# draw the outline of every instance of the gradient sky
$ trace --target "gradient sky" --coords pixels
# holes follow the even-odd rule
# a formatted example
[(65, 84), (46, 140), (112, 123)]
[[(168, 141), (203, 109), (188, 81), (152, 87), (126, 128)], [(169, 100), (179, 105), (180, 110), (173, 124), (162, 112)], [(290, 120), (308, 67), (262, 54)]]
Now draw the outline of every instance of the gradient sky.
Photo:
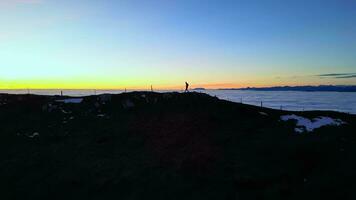
[(141, 89), (149, 88), (151, 84), (156, 88), (181, 88), (187, 80), (194, 86), (212, 88), (258, 86), (340, 84), (356, 84), (356, 0), (297, 0), (293, 1), (281, 0), (214, 0), (140, 0), (60, 0), (0, 0), (0, 89), (39, 88), (53, 88), (74, 89), (85, 88), (120, 89), (124, 88)]

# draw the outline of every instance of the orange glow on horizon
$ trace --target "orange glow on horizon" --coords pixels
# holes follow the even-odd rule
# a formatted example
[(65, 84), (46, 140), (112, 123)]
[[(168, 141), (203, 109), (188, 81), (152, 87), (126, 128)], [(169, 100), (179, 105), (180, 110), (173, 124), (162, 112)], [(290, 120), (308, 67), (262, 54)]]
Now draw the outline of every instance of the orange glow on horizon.
[[(28, 89), (41, 90), (52, 90), (50, 89), (56, 90), (60, 89), (67, 90), (88, 90), (92, 89), (103, 90), (147, 90), (147, 91), (151, 90), (151, 85), (142, 86), (142, 85), (135, 86), (131, 85), (115, 86), (98, 85), (92, 84), (88, 85), (84, 84), (75, 85), (77, 84), (47, 84), (49, 85), (43, 84), (32, 84), (34, 85), (28, 84), (19, 84), (17, 85), (0, 85), (0, 90), (24, 90)], [(293, 86), (314, 85), (320, 85), (318, 84), (287, 84), (283, 85), (279, 84), (252, 84), (244, 83), (246, 84), (228, 83), (193, 83), (187, 82), (190, 84), (189, 88), (192, 89), (196, 88), (215, 89), (225, 89), (236, 88), (259, 87), (264, 87), (289, 86)], [(153, 90), (184, 90), (185, 86), (183, 82), (181, 85), (170, 85), (158, 84), (156, 85), (152, 84)]]

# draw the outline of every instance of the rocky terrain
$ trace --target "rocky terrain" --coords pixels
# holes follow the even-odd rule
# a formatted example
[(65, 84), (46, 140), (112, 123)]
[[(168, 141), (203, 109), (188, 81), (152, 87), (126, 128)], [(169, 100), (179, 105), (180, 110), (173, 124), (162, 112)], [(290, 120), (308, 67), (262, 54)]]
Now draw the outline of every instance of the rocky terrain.
[(305, 112), (292, 112), (269, 109), (224, 101), (201, 93), (168, 93), (134, 92), (115, 95), (104, 95), (75, 98), (63, 96), (11, 95), (0, 93), (0, 190), (1, 199), (191, 199), (323, 199), (356, 199), (356, 155), (356, 116), (342, 113), (321, 111)]

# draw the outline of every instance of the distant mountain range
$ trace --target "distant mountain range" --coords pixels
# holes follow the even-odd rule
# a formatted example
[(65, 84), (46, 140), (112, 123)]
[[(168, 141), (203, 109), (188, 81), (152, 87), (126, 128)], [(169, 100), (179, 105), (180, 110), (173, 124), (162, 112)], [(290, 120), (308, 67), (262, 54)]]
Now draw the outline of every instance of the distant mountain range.
[(207, 90), (204, 88), (195, 88), (192, 90)]
[(321, 85), (319, 86), (288, 86), (268, 87), (264, 87), (258, 88), (254, 87), (240, 88), (232, 88), (218, 89), (221, 90), (244, 90), (263, 91), (297, 91), (316, 92), (356, 92), (356, 86), (335, 85)]

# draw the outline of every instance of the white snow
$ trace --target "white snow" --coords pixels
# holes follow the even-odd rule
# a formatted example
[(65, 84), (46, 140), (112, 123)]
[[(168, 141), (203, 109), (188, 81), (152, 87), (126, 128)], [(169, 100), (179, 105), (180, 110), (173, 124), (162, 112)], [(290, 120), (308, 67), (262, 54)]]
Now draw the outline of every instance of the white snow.
[(37, 132), (33, 133), (34, 134), (27, 136), (30, 138), (38, 137), (40, 135), (38, 134), (40, 133)]
[(320, 128), (324, 126), (340, 126), (346, 123), (339, 119), (335, 119), (328, 117), (318, 117), (311, 120), (310, 119), (299, 116), (292, 114), (294, 115), (287, 115), (281, 116), (281, 120), (284, 121), (295, 120), (297, 121), (296, 125), (295, 132), (300, 133), (307, 132), (311, 132), (315, 130), (313, 129), (317, 129)]
[(268, 114), (264, 112), (259, 112), (260, 115), (268, 116)]
[(68, 104), (66, 103), (71, 103), (78, 104), (82, 102), (84, 100), (81, 98), (70, 98), (72, 99), (57, 100), (57, 102), (62, 102)]
[(295, 128), (295, 132), (299, 133), (303, 133), (304, 131), (304, 129), (302, 128)]
[(67, 114), (71, 114), (71, 112), (68, 112), (63, 109), (61, 109), (62, 113)]

